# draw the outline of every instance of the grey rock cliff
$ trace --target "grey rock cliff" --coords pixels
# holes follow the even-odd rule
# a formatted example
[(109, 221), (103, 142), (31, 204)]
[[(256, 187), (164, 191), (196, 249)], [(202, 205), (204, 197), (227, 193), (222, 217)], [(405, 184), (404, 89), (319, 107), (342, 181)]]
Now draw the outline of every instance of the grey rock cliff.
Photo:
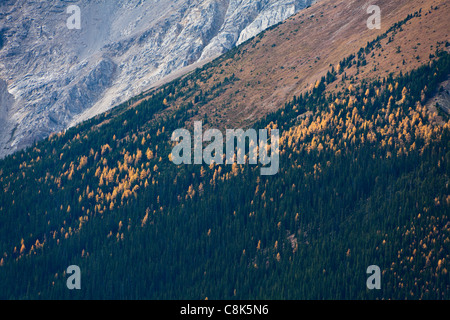
[[(5, 0), (0, 2), (0, 83), (0, 158), (49, 135), (102, 112), (149, 88), (166, 77), (183, 68), (213, 58), (295, 13), (315, 1), (311, 0), (100, 0), (93, 1), (78, 0), (31, 1), (27, 0)], [(65, 23), (71, 15), (66, 12), (69, 5), (77, 5), (81, 10), (81, 30), (69, 30)]]

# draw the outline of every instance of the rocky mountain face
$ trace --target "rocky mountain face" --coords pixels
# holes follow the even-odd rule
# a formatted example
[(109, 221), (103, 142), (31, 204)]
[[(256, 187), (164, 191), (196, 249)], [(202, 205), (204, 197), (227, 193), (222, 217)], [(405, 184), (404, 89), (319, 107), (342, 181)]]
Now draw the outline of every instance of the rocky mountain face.
[[(177, 71), (206, 62), (311, 4), (314, 0), (115, 0), (78, 1), (60, 0), (47, 1), (7, 0), (0, 3), (0, 157), (7, 155), (55, 132), (102, 112), (151, 87)], [(73, 4), (80, 8), (81, 29), (69, 29), (66, 22), (75, 13), (67, 8)]]

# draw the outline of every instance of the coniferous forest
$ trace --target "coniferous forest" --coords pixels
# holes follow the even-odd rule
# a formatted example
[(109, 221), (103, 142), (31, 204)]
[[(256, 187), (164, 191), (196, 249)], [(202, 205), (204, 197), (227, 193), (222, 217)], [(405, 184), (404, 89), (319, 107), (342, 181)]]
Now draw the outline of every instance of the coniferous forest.
[[(438, 45), (435, 54), (417, 70), (367, 81), (354, 81), (343, 89), (338, 86), (346, 75), (346, 68), (362, 64), (384, 37), (380, 37), (334, 67), (310, 90), (288, 101), (277, 111), (269, 114), (250, 127), (257, 129), (280, 130), (280, 170), (275, 176), (260, 176), (260, 165), (175, 165), (170, 161), (172, 148), (171, 134), (178, 128), (192, 129), (192, 119), (198, 115), (198, 108), (236, 79), (233, 75), (209, 92), (199, 91), (193, 83), (202, 78), (212, 66), (243, 53), (238, 48), (186, 76), (137, 97), (108, 112), (0, 160), (0, 299), (368, 299), (450, 299), (449, 261), (450, 257), (449, 181), (450, 171), (450, 123), (447, 114), (430, 112), (424, 105), (441, 89), (440, 85), (450, 74), (450, 55), (443, 44)], [(66, 270), (69, 265), (79, 265), (82, 276), (82, 290), (68, 291)], [(366, 285), (369, 265), (378, 265), (382, 273), (380, 290), (369, 290)], [(179, 99), (187, 102), (177, 107), (170, 107)]]

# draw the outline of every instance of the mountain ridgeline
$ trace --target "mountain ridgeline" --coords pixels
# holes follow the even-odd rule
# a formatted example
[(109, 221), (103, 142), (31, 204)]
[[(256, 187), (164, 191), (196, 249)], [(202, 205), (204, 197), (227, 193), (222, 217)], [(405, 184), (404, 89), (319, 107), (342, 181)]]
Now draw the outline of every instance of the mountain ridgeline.
[[(3, 112), (4, 122), (0, 127), (0, 158), (31, 145), (34, 141), (48, 137), (51, 133), (61, 131), (75, 124), (101, 113), (162, 82), (169, 76), (179, 75), (196, 65), (200, 65), (225, 52), (270, 26), (284, 20), (312, 3), (312, 0), (156, 0), (149, 1), (135, 0), (103, 0), (99, 1), (81, 0), (34, 1), (18, 0), (0, 1), (0, 81), (6, 81), (8, 91), (14, 94), (14, 99), (0, 106), (8, 108), (8, 112)], [(80, 29), (71, 29), (66, 25), (72, 21), (78, 21)], [(79, 18), (70, 14), (70, 5), (78, 8)]]
[[(7, 299), (449, 299), (450, 221), (449, 217), (450, 123), (447, 114), (438, 108), (435, 112), (427, 107), (437, 93), (441, 92), (450, 72), (450, 56), (446, 40), (434, 44), (435, 51), (421, 66), (410, 71), (370, 79), (360, 78), (352, 71), (362, 65), (414, 16), (410, 15), (352, 55), (344, 56), (307, 90), (286, 101), (278, 110), (261, 117), (250, 126), (256, 129), (280, 130), (280, 170), (275, 176), (260, 176), (260, 165), (175, 165), (170, 160), (173, 145), (171, 135), (177, 128), (192, 128), (193, 119), (202, 119), (207, 128), (219, 123), (201, 109), (240, 79), (235, 73), (207, 90), (200, 86), (215, 75), (211, 70), (246, 56), (245, 48), (255, 45), (264, 35), (254, 38), (192, 73), (132, 99), (110, 111), (7, 157), (0, 162), (0, 262), (0, 298)], [(67, 290), (65, 271), (69, 265), (79, 265), (82, 276), (82, 290)], [(366, 285), (367, 266), (378, 265), (382, 272), (380, 290), (369, 290)]]

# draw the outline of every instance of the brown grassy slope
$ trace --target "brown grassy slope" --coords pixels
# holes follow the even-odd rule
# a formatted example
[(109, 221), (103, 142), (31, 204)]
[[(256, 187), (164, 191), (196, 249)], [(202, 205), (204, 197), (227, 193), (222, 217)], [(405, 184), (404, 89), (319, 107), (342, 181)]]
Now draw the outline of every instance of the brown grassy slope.
[[(367, 12), (367, 7), (375, 2), (364, 0), (323, 0), (286, 21), (274, 29), (267, 31), (262, 38), (258, 36), (244, 45), (239, 55), (222, 62), (218, 66), (204, 72), (213, 74), (209, 80), (197, 83), (204, 92), (227, 77), (234, 74), (240, 79), (229, 86), (224, 92), (200, 108), (199, 117), (207, 113), (210, 125), (221, 128), (228, 127), (245, 127), (269, 112), (283, 106), (286, 101), (308, 89), (330, 69), (330, 65), (337, 66), (342, 59), (357, 52), (360, 48), (388, 30), (391, 26), (417, 11), (422, 10), (421, 16), (413, 18), (402, 27), (403, 31), (392, 34), (382, 41), (382, 47), (367, 56), (367, 65), (358, 69), (360, 74), (356, 75), (356, 65), (346, 72), (348, 76), (354, 75), (357, 81), (366, 78), (384, 77), (390, 73), (407, 72), (429, 61), (429, 55), (435, 52), (437, 43), (449, 40), (449, 29), (450, 3), (445, 0), (400, 1), (380, 0), (376, 1), (382, 12), (381, 30), (371, 30), (367, 28), (367, 19), (371, 16)], [(337, 81), (327, 88), (332, 91), (337, 83), (340, 87), (349, 85)], [(181, 99), (173, 105), (177, 105), (187, 102)], [(394, 37), (391, 43), (387, 43), (390, 36)]]

